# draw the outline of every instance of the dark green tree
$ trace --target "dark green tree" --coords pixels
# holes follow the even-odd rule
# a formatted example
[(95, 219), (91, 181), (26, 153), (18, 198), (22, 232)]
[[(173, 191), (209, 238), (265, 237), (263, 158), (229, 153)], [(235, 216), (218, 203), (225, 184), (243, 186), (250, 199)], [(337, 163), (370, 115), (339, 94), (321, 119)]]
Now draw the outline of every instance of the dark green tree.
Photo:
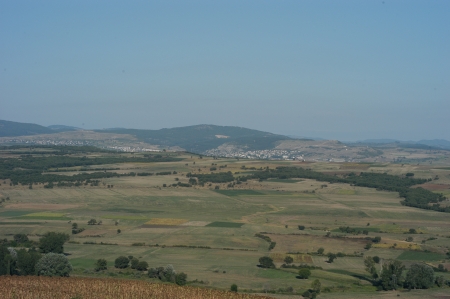
[(267, 256), (265, 256), (260, 258), (259, 259), (259, 263), (262, 268), (275, 268), (275, 266), (273, 262), (273, 259)]
[(49, 252), (58, 253), (63, 253), (63, 247), (64, 243), (70, 239), (69, 235), (68, 234), (52, 232), (48, 232), (42, 236), (39, 241), (39, 247), (41, 252), (44, 253), (51, 253)]
[(22, 234), (15, 234), (13, 237), (14, 241), (18, 243), (18, 244), (22, 244), (29, 241), (28, 237), (26, 236), (28, 235)]
[(380, 274), (381, 282), (380, 280), (381, 285), (384, 290), (394, 290), (398, 288), (398, 287), (402, 285), (402, 273), (405, 267), (404, 266), (400, 261), (395, 260), (393, 261), (389, 261), (384, 264), (383, 263), (382, 269), (381, 276)]
[(412, 264), (406, 275), (405, 282), (405, 286), (409, 289), (426, 289), (432, 287), (435, 281), (433, 268), (424, 264)]
[(290, 256), (286, 256), (284, 260), (284, 261), (286, 264), (290, 264), (293, 263), (293, 258)]
[(36, 273), (36, 265), (42, 256), (40, 253), (35, 250), (30, 250), (28, 251), (24, 249), (21, 249), (17, 251), (17, 266), (19, 274), (20, 275), (35, 275)]
[(148, 264), (146, 261), (141, 261), (136, 265), (135, 269), (139, 271), (147, 271), (149, 265)]
[(324, 253), (324, 248), (322, 247), (320, 247), (317, 251), (318, 254), (321, 255)]
[(130, 261), (130, 266), (132, 269), (136, 269), (137, 266), (139, 262), (140, 261), (136, 258), (132, 258)]
[(333, 262), (337, 257), (338, 256), (334, 253), (329, 253), (327, 254), (328, 260), (327, 262), (329, 263), (333, 263)]
[(127, 268), (129, 263), (129, 259), (127, 257), (123, 256), (119, 256), (115, 261), (115, 267), (121, 269)]
[(300, 269), (298, 274), (298, 278), (303, 279), (308, 279), (311, 274), (311, 271), (307, 268), (303, 268), (301, 269)]
[(375, 265), (375, 261), (374, 260), (371, 256), (366, 256), (364, 260), (365, 270), (369, 273), (370, 273), (373, 278), (377, 278), (378, 276)]
[(10, 263), (8, 262), (10, 254), (9, 250), (5, 247), (7, 246), (0, 246), (0, 275), (9, 275), (10, 271)]
[(107, 261), (104, 259), (98, 259), (95, 265), (95, 271), (107, 270)]
[(186, 284), (187, 282), (187, 274), (183, 273), (185, 272), (181, 272), (177, 274), (176, 275), (176, 284), (181, 286)]
[(238, 292), (238, 286), (236, 284), (232, 284), (230, 288), (230, 291), (234, 292)]
[(315, 279), (311, 285), (311, 289), (318, 294), (319, 292), (320, 294), (321, 288), (321, 284), (319, 280), (320, 279)]

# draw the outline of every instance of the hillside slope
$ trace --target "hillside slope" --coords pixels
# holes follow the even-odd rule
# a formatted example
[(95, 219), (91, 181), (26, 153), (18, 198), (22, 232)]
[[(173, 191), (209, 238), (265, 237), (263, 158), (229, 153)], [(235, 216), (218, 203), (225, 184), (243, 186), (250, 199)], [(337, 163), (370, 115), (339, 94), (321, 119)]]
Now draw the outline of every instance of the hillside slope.
[(163, 146), (172, 147), (176, 146), (192, 152), (203, 152), (209, 149), (216, 148), (223, 144), (228, 143), (251, 150), (274, 148), (278, 141), (290, 139), (289, 137), (261, 131), (239, 127), (227, 126), (205, 125), (201, 125), (155, 130), (121, 129), (117, 129), (97, 130), (97, 132), (104, 132), (122, 134), (128, 134), (134, 136), (139, 140), (151, 144), (157, 144)]

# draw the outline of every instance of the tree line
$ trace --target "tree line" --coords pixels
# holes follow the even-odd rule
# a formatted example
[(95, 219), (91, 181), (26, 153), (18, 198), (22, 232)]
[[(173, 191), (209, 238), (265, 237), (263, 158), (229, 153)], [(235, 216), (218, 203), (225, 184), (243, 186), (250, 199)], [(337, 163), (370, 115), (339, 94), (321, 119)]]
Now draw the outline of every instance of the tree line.
[(299, 167), (278, 167), (275, 169), (265, 169), (248, 176), (247, 179), (257, 179), (261, 181), (273, 178), (279, 179), (300, 178), (314, 179), (318, 181), (323, 181), (331, 183), (347, 183), (356, 186), (372, 188), (379, 190), (398, 192), (400, 197), (404, 198), (401, 202), (402, 205), (419, 208), (433, 210), (441, 212), (450, 212), (450, 207), (441, 206), (439, 203), (447, 198), (442, 194), (438, 194), (422, 188), (411, 188), (412, 186), (422, 184), (432, 179), (421, 179), (415, 178), (411, 175), (404, 177), (396, 176), (383, 173), (365, 173), (363, 172), (358, 175), (353, 173), (343, 176), (330, 175)]

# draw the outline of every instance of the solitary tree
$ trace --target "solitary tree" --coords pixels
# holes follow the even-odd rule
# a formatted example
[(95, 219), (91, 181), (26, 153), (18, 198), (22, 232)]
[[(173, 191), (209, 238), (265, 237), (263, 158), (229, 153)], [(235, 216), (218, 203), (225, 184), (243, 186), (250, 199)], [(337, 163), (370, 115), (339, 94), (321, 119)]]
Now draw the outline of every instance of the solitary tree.
[(317, 251), (318, 254), (321, 255), (324, 253), (324, 248), (322, 247), (320, 247)]
[(311, 271), (307, 268), (303, 268), (299, 270), (299, 273), (298, 278), (303, 279), (308, 279), (311, 274)]
[(236, 284), (232, 284), (230, 288), (230, 291), (235, 292), (239, 291), (238, 290), (238, 286)]
[(293, 262), (293, 258), (290, 256), (286, 256), (284, 260), (285, 263), (287, 264), (291, 264)]
[(326, 262), (331, 263), (335, 260), (334, 259), (338, 258), (337, 257), (337, 255), (333, 253), (329, 253), (327, 254), (328, 260), (328, 261)]
[(273, 259), (267, 256), (266, 256), (259, 258), (259, 262), (261, 267), (266, 268), (275, 268), (275, 266), (273, 262)]

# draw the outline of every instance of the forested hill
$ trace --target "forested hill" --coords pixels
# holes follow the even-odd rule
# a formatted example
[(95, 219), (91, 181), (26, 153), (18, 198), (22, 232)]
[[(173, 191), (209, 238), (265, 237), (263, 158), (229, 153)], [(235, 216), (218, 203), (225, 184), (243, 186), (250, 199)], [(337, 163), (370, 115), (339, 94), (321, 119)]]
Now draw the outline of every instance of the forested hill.
[(43, 134), (48, 134), (56, 132), (51, 129), (40, 125), (28, 123), (22, 123), (3, 120), (0, 120), (0, 137), (26, 136), (32, 135)]
[(36, 124), (28, 123), (24, 123), (2, 120), (0, 120), (0, 137), (9, 137), (24, 136), (28, 136), (44, 134), (50, 134), (68, 131), (72, 131), (78, 129), (76, 128), (67, 126), (59, 125), (55, 125), (47, 127)]
[(277, 141), (291, 139), (291, 138), (284, 136), (256, 130), (232, 126), (200, 125), (156, 130), (122, 129), (115, 129), (97, 130), (97, 132), (107, 132), (121, 134), (128, 134), (136, 137), (141, 141), (151, 144), (157, 144), (170, 147), (177, 146), (193, 152), (202, 152), (219, 146), (225, 143), (241, 147), (245, 147), (248, 150), (258, 150), (262, 149), (273, 148)]

